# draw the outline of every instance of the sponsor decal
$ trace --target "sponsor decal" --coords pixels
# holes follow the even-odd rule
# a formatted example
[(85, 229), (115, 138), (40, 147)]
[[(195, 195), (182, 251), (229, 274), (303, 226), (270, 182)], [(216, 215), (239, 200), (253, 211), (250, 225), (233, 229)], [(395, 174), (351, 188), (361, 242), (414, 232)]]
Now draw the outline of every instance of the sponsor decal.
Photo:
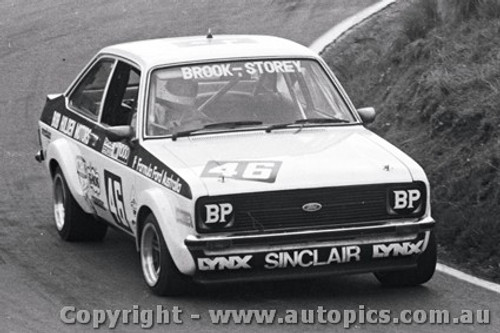
[(41, 135), (45, 137), (50, 140), (51, 138), (51, 132), (45, 128), (41, 128)]
[(136, 218), (138, 211), (138, 205), (136, 197), (136, 190), (134, 186), (132, 186), (131, 191), (131, 198), (130, 205), (134, 220)]
[(332, 247), (327, 258), (322, 260), (320, 258), (318, 249), (310, 249), (281, 252), (273, 252), (266, 254), (264, 267), (267, 269), (286, 268), (291, 267), (302, 267), (304, 268), (314, 266), (321, 266), (335, 264), (347, 263), (353, 261), (360, 261), (361, 248), (358, 246), (346, 246), (342, 247)]
[(58, 130), (67, 135), (71, 137), (72, 137), (76, 126), (76, 121), (63, 115), (59, 124), (59, 126)]
[(419, 190), (418, 189), (414, 189), (412, 190), (403, 190), (393, 191), (394, 196), (394, 200), (393, 209), (397, 210), (409, 208), (410, 209), (414, 208), (415, 203), (421, 198), (421, 194)]
[(92, 132), (88, 135), (90, 136), (89, 145), (94, 148), (95, 148), (99, 140), (99, 136), (96, 134)]
[[(42, 121), (50, 126), (92, 149), (114, 160), (123, 164), (137, 172), (147, 177), (152, 179), (159, 184), (176, 193), (189, 199), (192, 199), (192, 195), (189, 185), (171, 169), (141, 146), (136, 146), (132, 149), (126, 144), (119, 142), (111, 142), (106, 136), (104, 130), (98, 126), (94, 126), (92, 122), (64, 108), (64, 100), (61, 100), (61, 107), (60, 111), (55, 111), (45, 108), (42, 115)], [(133, 153), (134, 159), (129, 158)], [(100, 208), (106, 205), (99, 205)]]
[(80, 123), (77, 123), (73, 138), (85, 144), (86, 145), (88, 145), (90, 140), (91, 129), (87, 126), (84, 125)]
[(61, 116), (60, 112), (54, 111), (52, 117), (51, 123), (51, 127), (58, 129), (59, 127)]
[(225, 178), (240, 179), (238, 180), (256, 181), (274, 183), (282, 163), (278, 161), (208, 161), (200, 177), (213, 178), (219, 178), (223, 182)]
[(100, 196), (101, 192), (99, 180), (99, 176), (98, 172), (95, 167), (94, 168), (91, 164), (87, 164), (87, 173), (90, 187), (90, 191), (91, 191), (93, 195)]
[(244, 268), (263, 271), (274, 270), (287, 270), (308, 269), (332, 266), (343, 264), (354, 264), (358, 262), (365, 262), (382, 259), (405, 256), (420, 255), (426, 250), (430, 235), (430, 231), (420, 234), (415, 241), (374, 244), (367, 244), (312, 248), (266, 252), (247, 253), (243, 254), (230, 256), (204, 257), (202, 255), (196, 259), (199, 271), (218, 271)]
[(182, 76), (184, 80), (199, 79), (215, 79), (223, 77), (242, 77), (245, 75), (252, 75), (268, 73), (268, 74), (279, 73), (293, 73), (302, 72), (303, 69), (299, 60), (274, 60), (272, 61), (253, 61), (234, 63), (216, 64), (212, 64), (192, 66), (187, 66), (181, 67)]
[(123, 194), (122, 178), (112, 173), (107, 170), (104, 170), (104, 174), (106, 193), (108, 204), (109, 210), (113, 218), (118, 225), (130, 231), (131, 229), (130, 225), (126, 216)]
[(252, 259), (253, 255), (247, 255), (242, 257), (238, 256), (221, 257), (207, 258), (197, 258), (198, 269), (202, 271), (225, 270), (250, 269), (252, 269), (248, 262)]
[[(291, 251), (282, 251), (266, 253), (263, 259), (263, 268), (268, 270), (277, 269), (282, 269), (300, 267), (305, 268), (317, 266), (321, 266), (354, 262), (360, 261), (361, 248), (358, 246), (345, 246), (341, 247), (334, 247), (323, 249), (307, 249)], [(254, 257), (254, 255), (246, 255), (244, 256), (233, 256), (225, 257), (201, 258), (197, 258), (198, 269), (204, 271), (223, 270), (248, 269), (252, 268), (250, 262)]]
[(420, 189), (412, 188), (414, 189), (401, 189), (393, 190), (389, 191), (389, 205), (388, 209), (389, 213), (394, 214), (415, 214), (420, 212), (424, 209), (425, 201), (424, 199), (425, 195), (423, 195)]
[(85, 159), (81, 156), (77, 156), (76, 159), (76, 163), (77, 173), (81, 188), (83, 192), (83, 193), (87, 193), (89, 188), (89, 184), (87, 174), (87, 164)]
[(215, 224), (213, 223), (222, 224), (229, 223), (234, 220), (233, 207), (231, 203), (221, 203), (217, 204), (205, 204), (205, 215), (203, 219), (205, 224)]
[(114, 144), (109, 139), (105, 138), (103, 144), (101, 151), (103, 154), (109, 157), (111, 157), (113, 153), (114, 148)]
[(101, 152), (105, 155), (124, 164), (128, 164), (130, 154), (130, 150), (129, 146), (120, 142), (112, 142), (107, 138), (105, 137)]
[(410, 242), (397, 243), (385, 244), (379, 244), (373, 245), (373, 258), (382, 258), (402, 256), (407, 256), (415, 254), (421, 254), (425, 249), (426, 246), (424, 238), (416, 243)]
[(130, 204), (129, 204), (132, 215), (130, 219), (130, 224), (134, 227), (136, 226), (137, 220), (138, 208), (138, 204), (135, 186), (133, 184), (129, 192), (130, 194)]
[(64, 115), (62, 115), (58, 112), (54, 111), (51, 122), (51, 127), (52, 127), (82, 143), (86, 145), (90, 143), (95, 146), (99, 137), (95, 134), (92, 133), (92, 129), (88, 126), (78, 122)]
[(183, 183), (180, 178), (171, 171), (163, 167), (152, 162), (148, 163), (144, 161), (141, 157), (135, 156), (132, 163), (132, 168), (155, 182), (162, 185), (171, 190), (177, 193), (181, 193), (183, 187)]
[(86, 198), (89, 203), (97, 203), (97, 206), (104, 209), (103, 204), (101, 206), (102, 201), (99, 197), (101, 193), (98, 171), (92, 164), (88, 162), (81, 156), (77, 156), (76, 161), (77, 173), (81, 188)]

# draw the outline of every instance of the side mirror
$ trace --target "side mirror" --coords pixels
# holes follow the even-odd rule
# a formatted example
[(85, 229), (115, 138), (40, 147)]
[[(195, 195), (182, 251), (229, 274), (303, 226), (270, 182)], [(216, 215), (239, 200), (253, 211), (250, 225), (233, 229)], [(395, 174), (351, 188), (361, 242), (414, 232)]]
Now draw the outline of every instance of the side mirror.
[(135, 135), (135, 130), (132, 126), (128, 125), (124, 126), (117, 126), (107, 127), (106, 129), (107, 135), (109, 140), (113, 142), (120, 141), (126, 139), (132, 139)]
[(364, 107), (366, 108), (361, 108), (357, 109), (357, 111), (361, 118), (363, 122), (363, 123), (368, 124), (372, 123), (375, 120), (376, 116), (376, 112), (374, 108), (372, 107)]

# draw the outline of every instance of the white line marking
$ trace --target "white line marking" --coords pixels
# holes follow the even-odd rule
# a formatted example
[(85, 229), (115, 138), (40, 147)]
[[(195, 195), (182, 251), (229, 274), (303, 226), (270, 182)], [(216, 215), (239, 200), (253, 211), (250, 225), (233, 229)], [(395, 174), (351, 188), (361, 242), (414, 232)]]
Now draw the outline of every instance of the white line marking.
[(394, 0), (382, 0), (371, 6), (346, 19), (332, 28), (313, 42), (309, 47), (309, 48), (318, 53), (322, 51), (330, 44), (337, 39), (347, 31), (353, 27), (359, 24), (371, 16), (382, 10), (396, 1)]
[[(350, 29), (359, 24), (368, 18), (392, 4), (397, 0), (383, 0), (367, 8), (348, 18), (332, 28), (313, 42), (309, 47), (309, 48), (318, 53), (324, 50), (326, 47), (337, 39)], [(440, 263), (438, 263), (436, 269), (438, 271), (469, 283), (486, 289), (494, 292), (500, 294), (500, 285), (492, 282), (487, 281), (465, 273)]]
[(463, 272), (445, 265), (438, 262), (436, 269), (440, 272), (451, 276), (469, 283), (486, 289), (500, 294), (500, 285), (498, 284), (481, 279)]

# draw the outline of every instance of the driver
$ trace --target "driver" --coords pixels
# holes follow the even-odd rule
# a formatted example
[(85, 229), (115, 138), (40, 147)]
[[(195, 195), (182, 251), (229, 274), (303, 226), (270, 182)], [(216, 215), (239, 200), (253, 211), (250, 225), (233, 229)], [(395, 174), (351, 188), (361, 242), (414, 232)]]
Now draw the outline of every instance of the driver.
[[(197, 117), (197, 110), (195, 104), (198, 91), (198, 86), (197, 82), (190, 80), (185, 80), (181, 78), (169, 78), (165, 84), (159, 86), (157, 92), (156, 101), (153, 114), (155, 123), (166, 129), (170, 133), (178, 131), (187, 125), (193, 125)], [(161, 84), (162, 80), (157, 82)]]

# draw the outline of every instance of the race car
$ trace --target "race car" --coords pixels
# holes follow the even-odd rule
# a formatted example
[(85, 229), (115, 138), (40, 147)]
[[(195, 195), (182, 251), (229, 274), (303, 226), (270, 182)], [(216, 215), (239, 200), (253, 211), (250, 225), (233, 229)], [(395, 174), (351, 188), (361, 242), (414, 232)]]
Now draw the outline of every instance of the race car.
[(307, 48), (291, 41), (271, 36), (211, 35), (145, 40), (106, 47), (97, 53), (64, 93), (48, 95), (39, 123), (40, 148), (35, 158), (44, 164), (52, 178), (55, 227), (64, 241), (98, 241), (104, 238), (109, 224), (135, 238), (145, 282), (156, 295), (182, 294), (191, 283), (296, 278), (335, 274), (372, 272), (384, 286), (422, 285), (432, 277), (436, 264), (435, 222), (431, 215), (429, 183), (423, 170), (415, 161), (365, 127), (376, 118), (374, 108), (355, 108), (331, 70), (319, 56)]

